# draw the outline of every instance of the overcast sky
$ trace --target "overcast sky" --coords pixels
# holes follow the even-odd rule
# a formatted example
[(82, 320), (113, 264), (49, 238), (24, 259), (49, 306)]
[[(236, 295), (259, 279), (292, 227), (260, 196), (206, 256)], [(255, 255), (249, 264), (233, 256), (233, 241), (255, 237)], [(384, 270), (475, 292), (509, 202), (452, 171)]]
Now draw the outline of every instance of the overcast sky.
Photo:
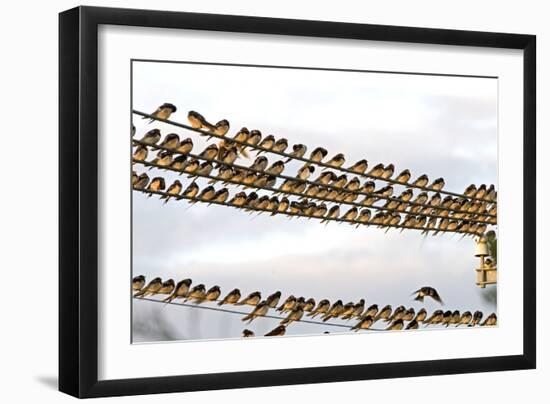
[[(414, 178), (426, 173), (431, 180), (444, 176), (446, 183), (445, 189), (461, 192), (471, 183), (497, 184), (497, 79), (245, 67), (133, 62), (133, 108), (150, 113), (165, 101), (175, 104), (179, 109), (170, 119), (185, 123), (188, 110), (196, 110), (212, 122), (229, 119), (232, 135), (243, 126), (288, 139), (289, 144), (304, 143), (311, 150), (319, 145), (325, 147), (331, 156), (340, 152), (345, 154), (348, 166), (365, 157), (371, 167), (378, 163), (395, 163), (396, 172), (409, 168)], [(450, 234), (426, 237), (415, 231), (383, 230), (332, 223), (325, 227), (317, 221), (281, 216), (253, 215), (227, 207), (198, 204), (189, 209), (186, 200), (164, 204), (158, 199), (133, 192), (133, 275), (179, 279), (191, 277), (194, 284), (219, 285), (223, 294), (238, 286), (244, 295), (259, 289), (264, 297), (279, 289), (284, 297), (291, 295), (349, 302), (365, 298), (368, 303), (403, 305), (432, 310), (440, 307), (430, 302), (423, 305), (411, 300), (410, 293), (425, 285), (436, 287), (445, 301), (444, 309), (496, 311), (495, 302), (489, 298), (495, 287), (490, 287), (484, 292), (475, 285), (474, 240)], [(245, 327), (237, 315), (134, 301), (134, 342), (182, 339), (239, 337), (244, 327), (262, 335), (278, 325), (276, 320), (260, 319)], [(196, 153), (208, 144), (196, 134), (157, 122), (149, 124), (135, 115), (138, 138), (152, 128), (159, 128), (163, 134), (177, 133), (182, 137), (193, 137)], [(335, 327), (295, 324), (287, 328), (287, 335), (342, 331)], [(300, 165), (288, 164), (284, 174), (294, 175)], [(177, 176), (162, 171), (168, 186)], [(252, 160), (238, 160), (239, 164), (251, 164)], [(191, 180), (181, 176), (185, 187)], [(197, 180), (202, 189), (205, 180)], [(139, 174), (144, 167), (135, 166)]]

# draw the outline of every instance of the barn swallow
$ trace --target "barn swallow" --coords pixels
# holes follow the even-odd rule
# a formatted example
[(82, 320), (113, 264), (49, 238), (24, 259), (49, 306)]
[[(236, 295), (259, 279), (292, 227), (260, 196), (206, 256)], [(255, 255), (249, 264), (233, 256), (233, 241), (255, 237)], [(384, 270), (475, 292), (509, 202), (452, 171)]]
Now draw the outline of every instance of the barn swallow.
[(422, 192), (417, 195), (417, 196), (413, 201), (413, 203), (418, 204), (425, 204), (428, 200), (429, 197), (427, 193), (426, 192)]
[(139, 178), (136, 172), (134, 171), (132, 171), (131, 180), (132, 187), (134, 187), (137, 182)]
[(475, 311), (473, 315), (472, 322), (468, 325), (471, 327), (476, 325), (479, 324), (483, 316), (483, 313), (480, 311)]
[(412, 293), (413, 294), (417, 294), (417, 295), (414, 300), (418, 301), (423, 302), (426, 296), (430, 297), (439, 303), (443, 305), (444, 305), (443, 301), (438, 293), (435, 289), (431, 287), (425, 286)]
[(379, 195), (385, 197), (391, 197), (393, 194), (394, 189), (392, 185), (388, 185), (383, 187), (378, 190), (374, 191), (373, 195)]
[(328, 209), (325, 203), (322, 203), (315, 207), (315, 208), (312, 214), (313, 216), (318, 218), (323, 217), (326, 213)]
[(339, 153), (334, 156), (328, 161), (324, 164), (339, 168), (340, 167), (345, 163), (345, 156), (341, 153)]
[(175, 134), (176, 133), (173, 133), (166, 135), (162, 142), (158, 146), (163, 147), (169, 149), (174, 149), (180, 144), (180, 140), (179, 135)]
[(261, 293), (258, 291), (251, 293), (240, 301), (235, 304), (236, 305), (240, 306), (241, 305), (248, 305), (255, 306), (260, 302), (261, 298)]
[(405, 321), (409, 321), (413, 320), (415, 316), (415, 311), (412, 307), (405, 311), (405, 312), (402, 318)]
[(203, 129), (212, 130), (214, 129), (214, 125), (210, 124), (201, 114), (195, 111), (189, 111), (188, 114), (188, 120), (193, 128), (198, 129)]
[(424, 321), (425, 326), (432, 324), (437, 324), (441, 323), (443, 319), (444, 313), (442, 310), (435, 310), (430, 317), (425, 320)]
[(404, 323), (402, 319), (398, 319), (398, 320), (393, 321), (393, 323), (386, 328), (386, 331), (389, 331), (402, 330), (404, 326)]
[(394, 173), (394, 171), (395, 169), (393, 164), (390, 164), (385, 167), (383, 172), (381, 175), (382, 178), (386, 179), (391, 178), (391, 177)]
[(144, 189), (147, 185), (149, 181), (149, 178), (147, 174), (145, 173), (143, 173), (139, 175), (137, 180), (133, 187), (136, 189)]
[(355, 202), (355, 201), (358, 197), (358, 195), (354, 193), (344, 193), (343, 202), (348, 203), (350, 203)]
[(480, 325), (481, 326), (493, 326), (497, 325), (497, 316), (495, 313), (491, 313)]
[(332, 182), (336, 180), (337, 177), (335, 173), (331, 171), (324, 171), (314, 181), (316, 183), (322, 184), (323, 185), (327, 185)]
[(175, 180), (173, 184), (170, 185), (166, 191), (167, 195), (163, 195), (162, 194), (161, 199), (165, 199), (166, 204), (169, 200), (171, 196), (178, 196), (182, 189), (182, 185), (180, 181), (179, 180)]
[(268, 159), (264, 156), (258, 156), (250, 167), (251, 170), (258, 171), (263, 171), (267, 168), (268, 164)]
[(357, 331), (363, 329), (369, 329), (374, 323), (374, 319), (372, 316), (368, 315), (362, 318), (358, 323), (351, 328), (352, 330)]
[[(286, 212), (288, 208), (290, 203), (288, 199), (289, 198), (283, 197), (280, 201), (280, 202), (276, 211), (278, 213), (282, 213)], [(276, 213), (274, 212), (271, 214), (273, 215)]]
[(170, 295), (162, 301), (168, 303), (175, 299), (180, 298), (184, 298), (187, 296), (192, 280), (188, 278), (177, 283), (175, 288), (171, 295)]
[(279, 325), (271, 331), (264, 335), (267, 336), (281, 336), (285, 335), (286, 329), (287, 328), (283, 325)]
[(359, 174), (363, 174), (366, 170), (368, 167), (368, 161), (365, 159), (364, 159), (357, 161), (357, 162), (348, 168), (348, 170), (355, 172)]
[(238, 142), (246, 142), (248, 139), (250, 135), (250, 133), (247, 127), (243, 127), (233, 136), (233, 140), (237, 141)]
[(166, 186), (164, 178), (160, 177), (155, 177), (149, 184), (147, 188), (147, 190), (157, 192), (155, 191), (160, 191), (164, 190)]
[(191, 174), (195, 172), (199, 169), (200, 165), (200, 161), (194, 158), (191, 158), (185, 165), (183, 171), (185, 173)]
[(344, 307), (340, 315), (342, 319), (352, 313), (353, 313), (354, 307), (355, 306), (354, 302), (348, 302)]
[(283, 162), (281, 160), (277, 160), (279, 161), (274, 162), (270, 167), (265, 170), (266, 172), (267, 173), (276, 176), (280, 175), (284, 170), (285, 167)]
[(321, 188), (317, 185), (311, 184), (313, 185), (308, 186), (305, 192), (306, 196), (311, 197), (315, 197), (318, 193), (320, 189)]
[(160, 277), (156, 277), (151, 281), (143, 288), (132, 297), (145, 297), (149, 295), (153, 295), (157, 293), (160, 288), (162, 287), (162, 280)]
[(420, 176), (411, 184), (414, 186), (423, 188), (424, 186), (425, 188), (429, 181), (429, 180), (428, 176), (424, 174)]
[(331, 183), (331, 187), (342, 188), (346, 185), (347, 181), (347, 175), (343, 174), (339, 176)]
[(206, 147), (206, 149), (202, 151), (199, 155), (199, 157), (204, 158), (210, 160), (214, 160), (218, 154), (219, 150), (217, 145), (215, 144), (211, 144)]
[(333, 206), (333, 207), (329, 209), (327, 214), (324, 220), (321, 220), (321, 223), (324, 223), (329, 221), (329, 219), (335, 219), (339, 217), (340, 215), (340, 206), (336, 205)]
[(281, 138), (275, 142), (271, 150), (274, 152), (283, 153), (286, 149), (288, 147), (288, 143), (287, 139), (283, 138)]
[(302, 307), (301, 306), (297, 306), (291, 311), (285, 319), (281, 320), (280, 324), (282, 325), (286, 325), (290, 324), (294, 321), (299, 321), (303, 317), (304, 311)]
[(428, 234), (431, 230), (435, 229), (437, 222), (438, 218), (436, 217), (431, 217), (428, 221), (427, 225), (425, 229), (421, 234)]
[(485, 198), (491, 201), (496, 201), (497, 197), (497, 192), (496, 192), (494, 184), (491, 184), (487, 189)]
[(341, 300), (337, 300), (337, 301), (333, 303), (333, 304), (327, 312), (322, 318), (323, 322), (325, 322), (329, 320), (329, 319), (333, 317), (337, 317), (343, 312), (344, 308), (343, 304)]
[(384, 172), (385, 168), (384, 164), (380, 163), (376, 165), (369, 171), (368, 175), (376, 177), (381, 177)]
[(446, 326), (447, 328), (451, 320), (452, 316), (452, 312), (449, 310), (448, 310), (444, 312), (443, 317), (441, 323), (441, 324)]
[[(258, 145), (260, 147), (267, 150), (271, 150), (273, 147), (275, 143), (275, 139), (273, 135), (269, 135), (264, 138), (261, 141)], [(261, 150), (257, 152), (259, 153), (258, 154), (262, 152), (262, 150)]]
[(247, 196), (246, 192), (240, 192), (236, 194), (235, 195), (228, 203), (235, 206), (243, 206), (246, 204), (247, 200)]
[[(173, 113), (177, 111), (177, 109), (175, 105), (169, 103), (165, 103), (160, 106), (152, 113), (150, 115), (154, 116), (156, 118), (167, 120), (171, 115)], [(149, 123), (153, 122), (155, 120), (148, 117), (142, 117), (142, 119), (149, 119)]]
[(369, 316), (373, 317), (373, 319), (375, 318), (378, 312), (378, 305), (376, 304), (372, 304), (374, 305), (369, 306), (365, 312), (360, 316), (363, 318)]
[(148, 153), (148, 148), (145, 146), (140, 145), (136, 147), (136, 149), (133, 154), (132, 159), (138, 161), (142, 161), (146, 160)]
[(145, 276), (141, 275), (134, 277), (132, 283), (132, 290), (135, 291), (139, 291), (144, 287), (145, 283)]
[(368, 181), (366, 181), (361, 188), (360, 191), (367, 194), (374, 192), (376, 186), (374, 181), (370, 180)]
[(269, 307), (266, 302), (267, 301), (260, 301), (262, 302), (258, 303), (251, 313), (250, 313), (241, 319), (243, 321), (248, 321), (248, 323), (251, 323), (255, 318), (264, 316), (268, 313), (269, 309)]
[(225, 164), (233, 164), (236, 160), (238, 156), (238, 151), (237, 147), (233, 146), (229, 147), (219, 147), (219, 150), (217, 158), (220, 161)]
[(431, 198), (429, 202), (429, 206), (430, 205), (433, 207), (438, 207), (440, 204), (442, 199), (440, 194), (439, 193), (435, 193)]
[(262, 210), (266, 210), (269, 204), (269, 200), (270, 200), (269, 196), (265, 195), (258, 199), (257, 203), (255, 206), (256, 209)]
[(408, 323), (405, 329), (408, 330), (413, 330), (418, 329), (419, 325), (418, 321), (413, 319), (413, 320)]
[(254, 208), (256, 205), (258, 201), (258, 197), (257, 193), (253, 192), (252, 192), (247, 195), (245, 204), (243, 205), (246, 206), (248, 208)]
[(401, 201), (400, 203), (399, 199), (388, 199), (384, 205), (384, 209), (389, 209), (393, 210), (397, 208), (400, 205)]
[(290, 295), (276, 310), (282, 313), (292, 310), (296, 305), (296, 298), (292, 295)]
[(358, 214), (358, 210), (357, 207), (352, 207), (343, 215), (342, 219), (344, 220), (351, 221), (355, 221), (355, 218), (356, 220)]
[[(216, 192), (213, 186), (208, 186), (204, 188), (203, 188), (201, 192), (197, 195), (197, 199), (204, 201), (209, 201), (213, 199)], [(191, 201), (191, 203), (197, 202), (195, 201)]]
[(303, 181), (307, 180), (310, 176), (315, 170), (315, 169), (312, 165), (308, 165), (306, 164), (298, 170), (298, 172), (296, 178)]
[(302, 308), (303, 308), (304, 312), (311, 312), (315, 307), (316, 303), (314, 298), (310, 298), (306, 300)]
[(183, 154), (175, 157), (170, 165), (170, 167), (174, 170), (176, 170), (182, 172), (185, 167), (187, 156)]
[(277, 305), (279, 301), (281, 296), (281, 292), (279, 291), (278, 291), (268, 296), (268, 297), (265, 301), (265, 302), (269, 309), (270, 308), (275, 308)]
[(208, 161), (203, 161), (205, 162), (202, 162), (194, 173), (188, 175), (188, 178), (191, 178), (195, 176), (210, 176), (211, 173), (213, 169), (213, 167), (212, 163)]
[(274, 196), (269, 199), (268, 207), (267, 205), (267, 210), (274, 211), (278, 210), (279, 202), (278, 197)]
[(408, 202), (413, 196), (413, 192), (411, 189), (407, 189), (400, 194), (398, 198), (403, 201)]
[(214, 126), (213, 132), (218, 135), (221, 136), (225, 136), (229, 130), (230, 126), (229, 122), (225, 119), (223, 119), (216, 123)]
[(255, 146), (261, 141), (262, 137), (262, 135), (260, 131), (258, 130), (251, 130), (248, 138), (246, 142), (246, 143), (250, 145)]
[(185, 302), (189, 300), (194, 300), (195, 303), (199, 304), (203, 302), (206, 296), (206, 289), (204, 284), (199, 284), (192, 288), (188, 293), (185, 300), (183, 301)]
[(323, 157), (324, 159), (328, 153), (329, 152), (325, 149), (321, 147), (316, 147), (318, 148), (314, 149), (310, 155), (309, 159), (315, 162), (319, 162), (322, 161)]
[(487, 186), (484, 184), (483, 184), (478, 187), (474, 197), (478, 199), (482, 199), (485, 195), (487, 190)]
[(396, 181), (402, 183), (406, 183), (410, 180), (411, 176), (411, 174), (409, 170), (408, 169), (404, 169), (396, 178)]
[(352, 310), (342, 315), (342, 319), (350, 319), (354, 317), (359, 317), (363, 312), (365, 304), (365, 300), (364, 299), (360, 299), (358, 303), (355, 304), (352, 308)]
[(448, 327), (449, 325), (454, 324), (458, 325), (460, 323), (461, 317), (460, 312), (457, 310), (455, 310), (452, 314), (450, 320), (446, 326)]
[(418, 323), (423, 322), (424, 322), (427, 316), (427, 312), (426, 309), (422, 308), (417, 313), (414, 320), (416, 320)]
[(320, 301), (319, 302), (316, 308), (311, 311), (308, 315), (309, 316), (313, 318), (320, 314), (326, 314), (330, 308), (330, 304), (329, 300), (325, 299), (324, 299)]
[(387, 305), (376, 315), (375, 320), (375, 322), (381, 319), (386, 321), (391, 315), (392, 313), (392, 307), (391, 305)]
[(235, 288), (219, 302), (218, 301), (218, 306), (222, 306), (224, 304), (234, 304), (238, 302), (241, 297), (241, 294), (239, 289)]
[(141, 142), (148, 145), (155, 145), (161, 138), (161, 133), (159, 129), (153, 129), (149, 131), (140, 139), (140, 143)]
[(215, 202), (220, 203), (225, 203), (229, 196), (229, 190), (228, 192), (227, 188), (223, 188), (217, 191), (216, 191), (212, 199)]
[(318, 190), (318, 192), (314, 195), (318, 198), (323, 198), (328, 199), (328, 195), (330, 192), (327, 188), (319, 187)]
[(163, 282), (161, 286), (155, 294), (166, 294), (170, 295), (173, 291), (175, 287), (175, 283), (173, 279), (168, 279), (167, 281)]
[(198, 194), (199, 190), (199, 188), (197, 184), (193, 181), (183, 192), (182, 195), (187, 198), (193, 198)]
[(206, 293), (205, 300), (208, 301), (214, 301), (218, 299), (221, 293), (220, 287), (216, 285), (216, 286), (211, 287)]
[[(152, 160), (151, 159), (151, 163), (161, 167), (166, 167), (170, 166), (173, 160), (173, 155), (172, 153), (167, 151), (162, 150), (158, 152), (156, 157)], [(148, 168), (151, 170), (153, 167)]]
[(285, 163), (291, 162), (290, 161), (294, 158), (302, 158), (305, 154), (307, 150), (307, 146), (306, 146), (302, 144), (294, 144), (292, 147), (293, 150), (289, 154), (290, 157), (286, 160), (285, 159)]
[(247, 329), (244, 329), (242, 333), (242, 337), (247, 338), (254, 337), (255, 335), (256, 334), (252, 331)]
[(445, 182), (443, 178), (438, 178), (433, 181), (433, 183), (428, 187), (436, 191), (443, 189)]
[(398, 320), (402, 319), (406, 312), (406, 308), (403, 306), (401, 305), (396, 308), (391, 316), (384, 320), (387, 322), (395, 321)]
[(193, 148), (193, 142), (191, 138), (187, 138), (183, 140), (182, 140), (178, 146), (177, 145), (176, 151), (179, 153), (186, 154), (191, 152)]

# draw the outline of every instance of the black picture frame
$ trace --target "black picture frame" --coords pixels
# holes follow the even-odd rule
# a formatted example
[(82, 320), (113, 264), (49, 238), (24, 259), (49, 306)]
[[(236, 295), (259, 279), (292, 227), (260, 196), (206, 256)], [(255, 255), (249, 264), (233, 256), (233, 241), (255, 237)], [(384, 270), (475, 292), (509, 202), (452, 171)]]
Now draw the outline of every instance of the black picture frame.
[[(536, 36), (527, 35), (374, 25), (161, 11), (84, 7), (77, 7), (59, 14), (59, 235), (59, 390), (77, 397), (96, 397), (314, 383), (525, 369), (536, 368), (536, 200)], [(524, 65), (523, 90), (524, 117), (523, 130), (524, 153), (523, 158), (523, 217), (524, 221), (523, 244), (523, 355), (473, 358), (291, 369), (98, 381), (98, 153), (98, 65), (98, 28), (99, 24), (201, 30), (400, 42), (518, 49), (523, 50)]]

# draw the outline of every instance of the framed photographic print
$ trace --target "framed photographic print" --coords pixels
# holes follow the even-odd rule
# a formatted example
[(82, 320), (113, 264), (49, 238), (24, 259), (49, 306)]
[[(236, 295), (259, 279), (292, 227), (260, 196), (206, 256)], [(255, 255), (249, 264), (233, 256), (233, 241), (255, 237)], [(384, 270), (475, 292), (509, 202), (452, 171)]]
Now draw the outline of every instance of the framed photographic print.
[(535, 36), (525, 35), (174, 12), (80, 7), (60, 13), (60, 390), (79, 398), (535, 368)]

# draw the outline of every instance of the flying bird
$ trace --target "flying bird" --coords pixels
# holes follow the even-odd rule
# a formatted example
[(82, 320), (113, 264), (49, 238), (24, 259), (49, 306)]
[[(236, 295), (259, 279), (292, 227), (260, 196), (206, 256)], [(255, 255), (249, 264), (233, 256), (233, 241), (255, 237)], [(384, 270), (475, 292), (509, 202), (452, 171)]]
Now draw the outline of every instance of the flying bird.
[(439, 294), (435, 289), (431, 287), (425, 286), (412, 293), (413, 294), (417, 294), (417, 295), (414, 300), (422, 302), (424, 301), (424, 297), (430, 297), (436, 301), (437, 302), (443, 305), (444, 304)]

